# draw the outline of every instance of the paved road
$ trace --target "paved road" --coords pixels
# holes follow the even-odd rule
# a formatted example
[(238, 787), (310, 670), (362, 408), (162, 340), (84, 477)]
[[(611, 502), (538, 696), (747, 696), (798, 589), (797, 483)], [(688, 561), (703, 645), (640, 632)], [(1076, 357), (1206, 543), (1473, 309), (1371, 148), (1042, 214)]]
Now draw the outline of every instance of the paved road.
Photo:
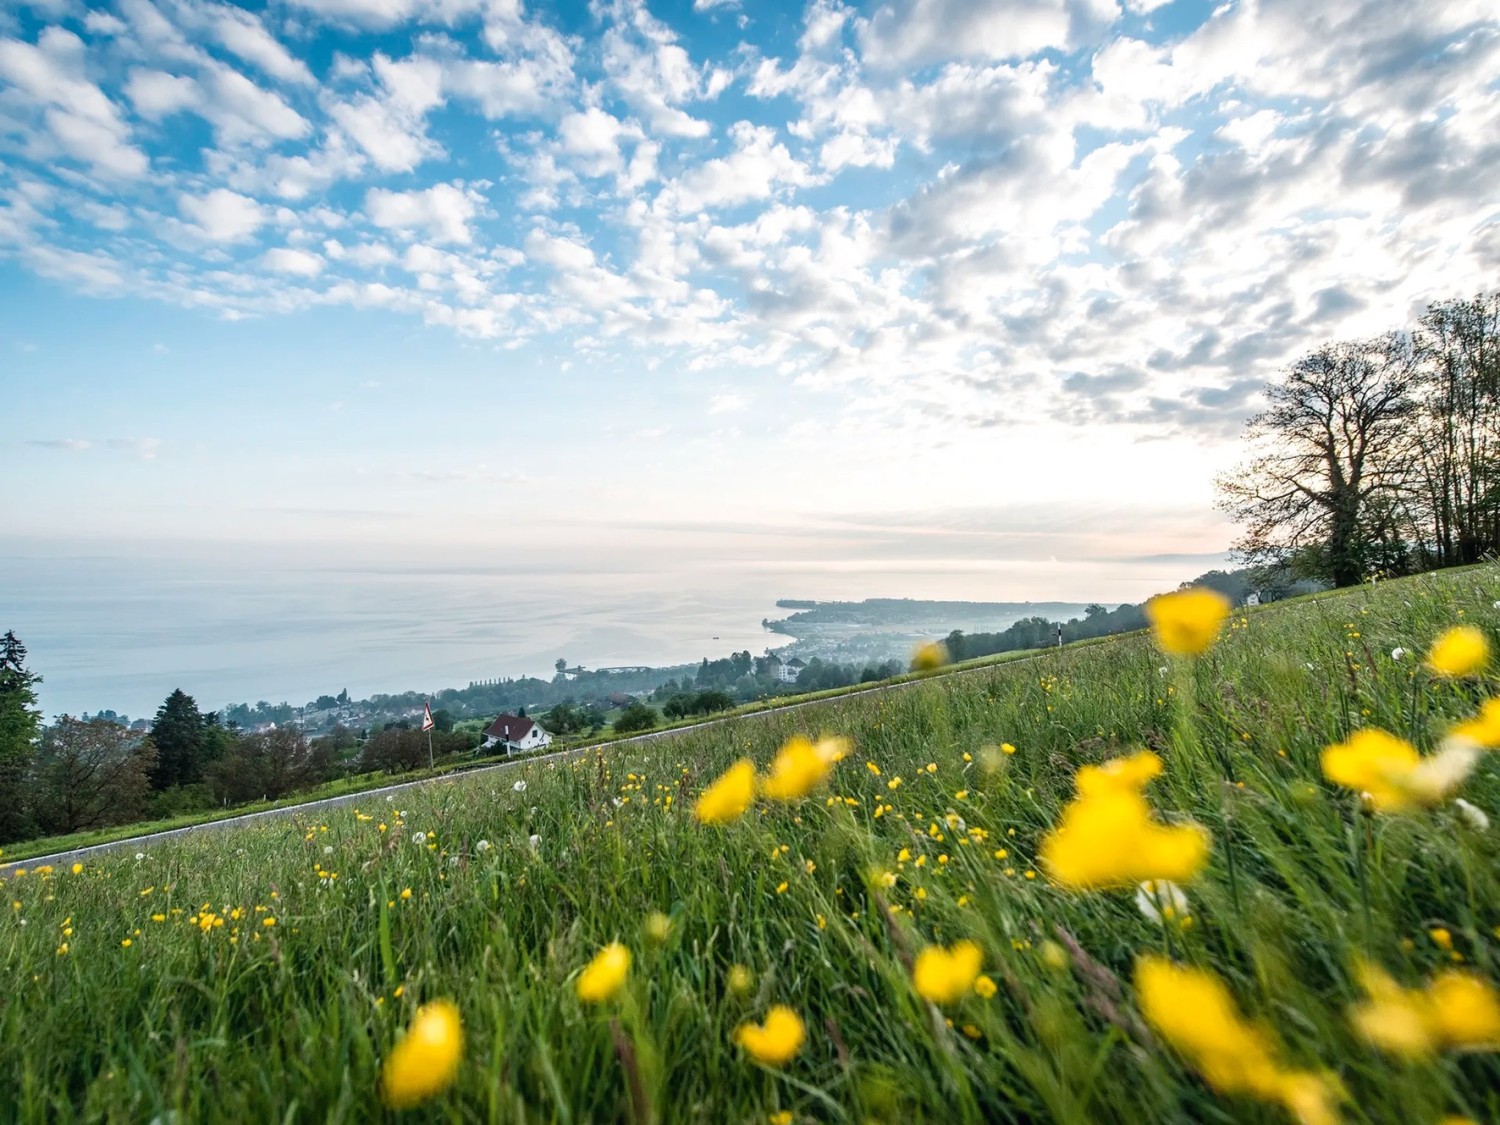
[[(242, 825), (268, 818), (283, 818), (313, 810), (331, 808), (361, 802), (439, 782), (471, 778), (546, 761), (565, 760), (592, 752), (598, 746), (587, 746), (541, 755), (537, 755), (456, 772), (259, 812), (251, 813), (26, 859), (0, 865), (0, 880), (6, 878), (13, 867), (33, 868), (40, 865), (66, 866), (112, 851), (142, 851), (146, 846), (191, 833), (213, 831)], [(733, 722), (810, 707), (837, 704), (856, 697), (902, 689), (914, 681), (862, 689), (826, 699), (814, 700), (642, 734), (602, 744), (609, 748), (672, 737)], [(953, 672), (946, 675), (967, 675), (1038, 659), (1051, 652)]]

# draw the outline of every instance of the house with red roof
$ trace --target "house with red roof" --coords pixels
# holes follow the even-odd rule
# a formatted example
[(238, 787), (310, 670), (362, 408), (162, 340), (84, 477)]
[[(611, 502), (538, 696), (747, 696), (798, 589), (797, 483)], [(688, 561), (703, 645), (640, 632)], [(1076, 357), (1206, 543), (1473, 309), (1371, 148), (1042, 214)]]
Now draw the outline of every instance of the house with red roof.
[(530, 718), (501, 713), (485, 732), (481, 746), (483, 750), (497, 749), (506, 754), (518, 753), (543, 748), (551, 743), (553, 736)]

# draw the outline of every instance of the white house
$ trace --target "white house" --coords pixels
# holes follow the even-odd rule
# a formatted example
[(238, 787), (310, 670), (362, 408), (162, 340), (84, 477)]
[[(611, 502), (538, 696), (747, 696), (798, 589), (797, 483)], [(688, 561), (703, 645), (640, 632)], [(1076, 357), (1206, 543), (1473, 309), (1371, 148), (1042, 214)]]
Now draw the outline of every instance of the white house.
[(485, 750), (497, 747), (507, 754), (536, 750), (550, 745), (552, 736), (531, 719), (502, 713), (494, 721), (486, 731), (481, 746)]
[(799, 675), (806, 665), (800, 658), (794, 657), (791, 660), (781, 663), (778, 672), (778, 677), (781, 682), (790, 683), (795, 683)]

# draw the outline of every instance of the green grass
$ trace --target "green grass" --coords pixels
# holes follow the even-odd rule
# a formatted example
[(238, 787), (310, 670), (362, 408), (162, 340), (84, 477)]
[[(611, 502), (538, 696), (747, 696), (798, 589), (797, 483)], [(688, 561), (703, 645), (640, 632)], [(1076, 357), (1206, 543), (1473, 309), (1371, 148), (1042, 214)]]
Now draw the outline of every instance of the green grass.
[[(591, 1122), (629, 1119), (632, 1095), (611, 1035), (612, 1017), (631, 1042), (649, 1112), (661, 1121), (763, 1121), (784, 1110), (800, 1121), (1276, 1122), (1285, 1111), (1215, 1093), (1140, 1024), (1128, 982), (1136, 955), (1161, 951), (1220, 973), (1245, 1011), (1273, 1031), (1287, 1062), (1338, 1076), (1348, 1122), (1435, 1123), (1447, 1112), (1500, 1121), (1500, 1067), (1494, 1054), (1439, 1055), (1421, 1064), (1391, 1060), (1354, 1036), (1344, 1012), (1359, 996), (1351, 968), (1364, 955), (1412, 985), (1452, 962), (1428, 931), (1445, 928), (1464, 964), (1495, 982), (1500, 948), (1500, 835), (1465, 828), (1452, 810), (1373, 819), (1318, 775), (1318, 752), (1362, 724), (1382, 725), (1427, 747), (1486, 693), (1479, 685), (1433, 682), (1415, 657), (1440, 630), (1464, 620), (1497, 632), (1500, 569), (1486, 568), (1393, 583), (1241, 616), (1213, 651), (1184, 675), (1139, 636), (793, 711), (737, 718), (720, 727), (479, 777), (458, 776), (371, 806), (278, 820), (105, 858), (76, 875), (62, 871), (0, 883), (0, 1104), (17, 1121), (277, 1121), (379, 1121), (378, 1066), (420, 1001), (451, 996), (462, 1010), (468, 1041), (457, 1085), (407, 1116), (414, 1120)], [(1076, 895), (1052, 886), (1033, 864), (1039, 840), (1071, 794), (1074, 769), (1147, 744), (1167, 763), (1149, 794), (1164, 818), (1191, 817), (1214, 833), (1211, 865), (1190, 889), (1194, 925), (1172, 933), (1140, 916), (1127, 893)], [(741, 754), (764, 765), (788, 735), (843, 733), (856, 747), (826, 790), (792, 807), (762, 805), (728, 828), (702, 828), (689, 815), (694, 795)], [(975, 939), (1000, 992), (938, 1011), (914, 995), (906, 962), (925, 943)], [(808, 1021), (808, 1045), (783, 1072), (755, 1066), (733, 1045), (733, 1027), (776, 1003), (790, 1004)], [(626, 994), (607, 1010), (581, 1008), (570, 980), (601, 945), (618, 938), (637, 956)], [(1468, 801), (1500, 813), (1500, 756), (1490, 755), (1462, 790)], [(642, 927), (656, 910), (674, 919), (666, 944), (652, 945)], [(735, 962), (756, 974), (750, 995), (733, 996), (725, 978)], [(1014, 744), (1002, 771), (981, 773), (982, 747)], [(897, 872), (889, 891), (866, 888), (872, 867)], [(950, 814), (988, 837), (962, 844)], [(204, 903), (226, 923), (199, 930)]]

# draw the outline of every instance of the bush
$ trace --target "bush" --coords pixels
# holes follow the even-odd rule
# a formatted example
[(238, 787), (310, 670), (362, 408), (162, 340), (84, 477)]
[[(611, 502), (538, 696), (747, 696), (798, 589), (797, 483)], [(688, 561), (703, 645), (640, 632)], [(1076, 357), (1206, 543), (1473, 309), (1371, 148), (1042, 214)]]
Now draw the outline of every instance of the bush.
[(654, 709), (636, 699), (624, 708), (614, 722), (614, 731), (621, 733), (629, 733), (648, 730), (658, 726), (659, 716)]

